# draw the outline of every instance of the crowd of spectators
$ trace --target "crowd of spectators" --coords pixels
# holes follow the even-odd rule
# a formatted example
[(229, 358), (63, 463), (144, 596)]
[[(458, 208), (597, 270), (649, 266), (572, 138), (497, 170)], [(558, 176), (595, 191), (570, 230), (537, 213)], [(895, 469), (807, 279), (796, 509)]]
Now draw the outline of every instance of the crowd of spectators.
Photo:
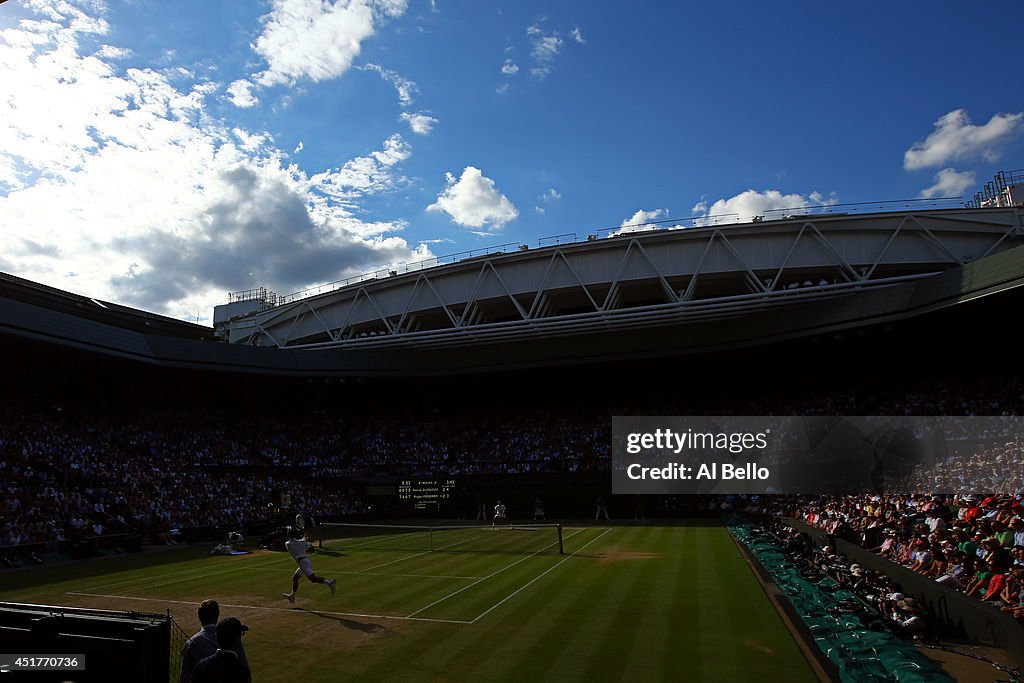
[(780, 502), (778, 513), (796, 517), (833, 535), (855, 542), (908, 569), (1012, 614), (1019, 619), (1024, 618), (1024, 510), (1019, 494), (1002, 495), (959, 494), (951, 495), (917, 495), (907, 494), (821, 497)]
[(800, 571), (803, 577), (824, 590), (835, 593), (841, 590), (850, 591), (855, 597), (840, 601), (835, 609), (857, 617), (864, 628), (878, 631), (891, 630), (904, 637), (921, 637), (928, 631), (927, 615), (922, 605), (913, 597), (904, 593), (902, 587), (883, 571), (872, 571), (836, 552), (832, 546), (816, 546), (807, 535), (800, 532), (780, 519), (768, 517), (759, 529), (761, 535), (770, 537)]
[[(228, 449), (223, 435), (194, 429), (186, 422), (167, 418), (147, 424), (124, 423), (92, 416), (88, 424), (64, 411), (48, 415), (6, 412), (0, 422), (0, 489), (4, 495), (0, 509), (0, 546), (43, 545), (50, 554), (61, 542), (123, 534), (149, 534), (159, 542), (172, 544), (176, 530), (192, 527), (236, 526), (269, 519), (283, 492), (288, 494), (295, 504), (322, 515), (352, 514), (365, 509), (356, 492), (322, 485), (319, 479), (293, 475), (294, 468), (248, 467), (249, 457), (236, 449)], [(223, 445), (229, 457), (215, 457), (212, 449)]]
[[(617, 414), (677, 414), (904, 415), (936, 413), (1014, 415), (1023, 404), (1021, 384), (1015, 379), (961, 384), (946, 382), (920, 384), (898, 393), (845, 391), (784, 398), (767, 395), (741, 403), (723, 396), (713, 400), (646, 404), (642, 397), (630, 397), (627, 405), (607, 405), (597, 396), (591, 404), (556, 410), (523, 408), (509, 412), (464, 409), (456, 415), (434, 410), (424, 414), (367, 409), (356, 414), (315, 408), (306, 413), (250, 414), (224, 409), (97, 409), (84, 404), (4, 405), (0, 409), (0, 547), (49, 543), (128, 532), (148, 533), (161, 542), (173, 543), (175, 528), (236, 525), (267, 520), (281, 494), (287, 491), (295, 506), (319, 515), (359, 514), (367, 508), (357, 489), (344, 485), (348, 478), (533, 473), (605, 472), (611, 469), (611, 416)], [(1016, 443), (973, 454), (970, 458), (922, 474), (922, 480), (939, 487), (953, 480), (964, 486), (963, 466), (983, 475), (976, 490), (1024, 491), (1024, 448)]]

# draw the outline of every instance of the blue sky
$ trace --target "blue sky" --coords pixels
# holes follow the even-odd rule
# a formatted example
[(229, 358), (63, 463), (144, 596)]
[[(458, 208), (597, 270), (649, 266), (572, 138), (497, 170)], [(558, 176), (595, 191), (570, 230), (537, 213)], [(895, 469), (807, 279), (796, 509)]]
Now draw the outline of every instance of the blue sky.
[(772, 208), (927, 197), (972, 196), (997, 170), (1024, 168), (1024, 90), (1014, 58), (1024, 6), (1013, 2), (987, 14), (961, 3), (682, 2), (489, 2), (482, 0), (182, 0), (9, 0), (0, 11), (0, 270), (90, 296), (208, 323), (214, 305), (226, 302), (227, 292), (263, 286), (283, 294), (385, 266), (510, 242), (534, 243), (545, 236), (660, 220), (730, 213), (744, 220)]

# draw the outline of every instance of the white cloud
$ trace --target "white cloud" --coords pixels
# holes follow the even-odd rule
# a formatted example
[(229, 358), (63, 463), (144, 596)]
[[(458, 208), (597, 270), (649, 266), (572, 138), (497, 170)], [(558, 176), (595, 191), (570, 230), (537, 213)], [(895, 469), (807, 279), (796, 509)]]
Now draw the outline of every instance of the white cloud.
[(228, 98), (231, 103), (240, 108), (250, 108), (259, 104), (259, 100), (253, 91), (255, 87), (253, 83), (243, 79), (239, 79), (231, 83), (227, 88)]
[(268, 142), (272, 142), (272, 138), (267, 134), (252, 134), (240, 128), (236, 127), (232, 129), (232, 133), (239, 142), (243, 150), (247, 152), (254, 153), (260, 151)]
[(574, 26), (571, 32), (571, 35), (574, 41), (579, 44), (586, 44), (586, 41), (583, 36), (578, 26)]
[(116, 60), (129, 58), (133, 55), (132, 51), (127, 49), (108, 45), (102, 45), (96, 53), (97, 56), (105, 59)]
[(438, 120), (424, 112), (413, 113), (405, 112), (400, 115), (402, 120), (408, 123), (412, 132), (418, 135), (427, 135), (431, 133)]
[(509, 76), (514, 75), (519, 72), (519, 67), (510, 59), (506, 59), (501, 68), (501, 73)]
[(980, 157), (990, 162), (998, 160), (1003, 147), (1018, 133), (1024, 120), (1024, 113), (1008, 114), (996, 114), (983, 126), (974, 125), (964, 109), (957, 109), (946, 114), (935, 122), (935, 130), (922, 142), (915, 143), (904, 155), (904, 168), (909, 171), (938, 166), (956, 160)]
[(480, 228), (490, 226), (488, 233), (498, 230), (518, 216), (518, 211), (508, 199), (498, 191), (493, 180), (484, 176), (480, 170), (467, 165), (458, 181), (451, 172), (446, 174), (446, 188), (439, 194), (436, 202), (427, 207), (427, 211), (441, 211), (449, 215), (455, 223), (468, 227)]
[(311, 189), (346, 206), (352, 206), (352, 202), (370, 194), (377, 194), (394, 189), (396, 184), (404, 182), (403, 178), (394, 176), (392, 167), (411, 157), (411, 148), (400, 135), (394, 134), (385, 141), (382, 149), (361, 157), (350, 160), (338, 169), (316, 174), (310, 177)]
[(300, 152), (304, 149), (304, 145), (303, 141), (299, 141), (299, 142), (293, 151), (293, 154), (296, 154)]
[(970, 171), (964, 172), (958, 172), (952, 168), (946, 168), (934, 175), (935, 184), (923, 190), (920, 194), (922, 198), (945, 197), (957, 197), (962, 196), (964, 191), (976, 183), (976, 174)]
[(502, 84), (497, 87), (495, 91), (498, 95), (504, 95), (510, 90), (510, 86), (506, 83), (507, 84)]
[(612, 232), (611, 236), (651, 229), (656, 227), (653, 222), (667, 218), (669, 214), (668, 209), (656, 209), (654, 210), (639, 210), (633, 215), (622, 222), (619, 229)]
[(365, 222), (358, 217), (359, 200), (402, 184), (397, 168), (412, 152), (399, 135), (386, 139), (380, 149), (313, 176), (286, 159), (269, 134), (213, 118), (205, 107), (215, 88), (209, 83), (180, 82), (188, 77), (179, 69), (154, 70), (110, 61), (129, 59), (123, 51), (102, 47), (92, 51), (87, 47), (108, 30), (104, 21), (66, 3), (31, 4), (49, 19), (22, 23), (0, 33), (0, 106), (6, 113), (0, 120), (0, 251), (5, 269), (45, 284), (185, 318), (225, 301), (225, 292), (264, 285), (283, 293), (363, 271), (374, 265), (420, 259), (430, 255), (426, 245), (414, 247), (393, 234), (406, 226), (400, 221)]
[[(835, 204), (836, 200), (831, 197), (827, 199), (817, 192), (813, 192), (806, 196), (798, 194), (783, 194), (776, 190), (768, 190), (761, 192), (750, 189), (727, 199), (719, 199), (709, 206), (703, 198), (692, 210), (693, 214), (706, 218), (715, 217), (723, 217), (726, 222), (749, 222), (756, 216), (764, 216), (766, 211), (781, 209), (799, 209), (814, 206), (825, 206)], [(706, 225), (716, 221), (698, 219), (694, 221), (695, 225)]]
[(399, 96), (400, 103), (402, 107), (407, 107), (411, 105), (418, 89), (415, 83), (403, 77), (395, 71), (385, 69), (379, 65), (375, 64), (366, 64), (362, 69), (379, 73), (380, 77), (394, 86)]
[(350, 68), (354, 59), (361, 51), (362, 42), (375, 33), (377, 21), (384, 15), (393, 17), (403, 14), (407, 5), (406, 0), (338, 0), (332, 3), (328, 0), (273, 0), (271, 12), (263, 17), (264, 29), (252, 45), (254, 51), (266, 61), (268, 68), (255, 76), (255, 81), (262, 86), (293, 83), (300, 79), (320, 81), (339, 77)]
[(539, 204), (534, 207), (536, 212), (539, 214), (543, 214), (546, 210), (543, 205), (546, 205), (560, 200), (562, 196), (556, 189), (551, 188), (537, 198)]
[(531, 55), (535, 63), (530, 73), (537, 79), (542, 80), (551, 73), (554, 61), (561, 49), (563, 41), (557, 32), (549, 32), (537, 23), (527, 28), (527, 34), (531, 42)]

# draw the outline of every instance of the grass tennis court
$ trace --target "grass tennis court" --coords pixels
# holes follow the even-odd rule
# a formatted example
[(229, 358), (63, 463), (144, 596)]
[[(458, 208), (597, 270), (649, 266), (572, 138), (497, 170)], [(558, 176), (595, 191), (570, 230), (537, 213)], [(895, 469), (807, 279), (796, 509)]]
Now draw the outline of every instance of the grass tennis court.
[[(663, 526), (567, 527), (563, 530), (565, 553), (533, 539), (523, 548), (522, 534), (495, 532), (493, 541), (434, 538), (435, 550), (421, 549), (422, 538), (397, 539), (394, 534), (331, 540), (311, 558), (317, 574), (338, 579), (337, 595), (303, 579), (295, 606), (280, 596), (289, 589), (294, 563), (285, 553), (260, 551), (244, 556), (207, 556), (207, 548), (179, 548), (3, 574), (0, 600), (152, 612), (168, 610), (189, 635), (199, 627), (195, 609), (202, 598), (218, 599), (223, 616), (237, 616), (252, 628), (243, 639), (256, 681), (330, 682), (341, 680), (613, 680), (814, 681), (813, 673), (723, 526)], [(556, 541), (553, 531), (526, 531)]]

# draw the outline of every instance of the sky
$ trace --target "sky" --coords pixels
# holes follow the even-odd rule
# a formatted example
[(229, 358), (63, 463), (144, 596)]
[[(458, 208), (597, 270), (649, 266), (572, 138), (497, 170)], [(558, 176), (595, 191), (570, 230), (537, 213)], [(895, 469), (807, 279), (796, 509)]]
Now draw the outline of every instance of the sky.
[(1024, 168), (1024, 84), (1014, 57), (1024, 19), (1024, 3), (1000, 4), (997, 14), (962, 2), (670, 2), (417, 0), (6, 0), (0, 9), (0, 271), (84, 295), (209, 325), (214, 306), (228, 302), (228, 293), (262, 286), (283, 295), (369, 271), (507, 243), (535, 244), (545, 237), (670, 220), (718, 216), (745, 221), (770, 209), (974, 195), (998, 171)]

